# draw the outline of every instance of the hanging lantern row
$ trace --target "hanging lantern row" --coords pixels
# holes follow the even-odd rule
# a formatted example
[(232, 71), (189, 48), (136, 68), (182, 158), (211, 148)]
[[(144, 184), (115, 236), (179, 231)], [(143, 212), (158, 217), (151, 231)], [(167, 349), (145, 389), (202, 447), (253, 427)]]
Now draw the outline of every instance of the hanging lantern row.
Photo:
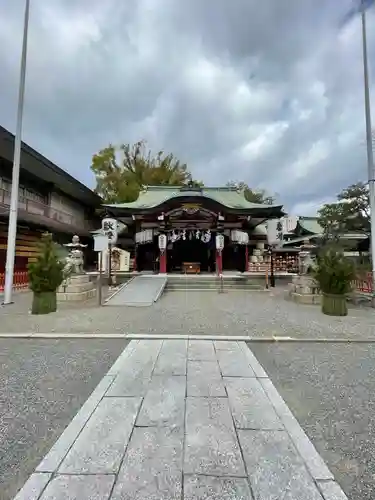
[(249, 237), (248, 233), (238, 230), (232, 230), (231, 233), (231, 239), (232, 241), (241, 245), (245, 245), (249, 243)]
[(136, 233), (135, 238), (136, 243), (139, 244), (144, 244), (148, 243), (153, 242), (153, 239), (154, 233), (152, 229), (147, 229)]
[(198, 230), (183, 230), (177, 231), (173, 230), (172, 232), (168, 234), (168, 240), (173, 243), (179, 240), (194, 240), (192, 239), (200, 240), (204, 243), (210, 243), (212, 235), (210, 230), (202, 231)]

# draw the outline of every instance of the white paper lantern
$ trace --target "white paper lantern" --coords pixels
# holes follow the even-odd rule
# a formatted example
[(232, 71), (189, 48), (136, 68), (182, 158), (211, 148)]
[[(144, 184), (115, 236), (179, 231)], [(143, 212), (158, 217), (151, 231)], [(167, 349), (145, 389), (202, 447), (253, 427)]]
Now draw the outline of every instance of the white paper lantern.
[(165, 251), (167, 244), (167, 238), (165, 234), (160, 234), (158, 239), (158, 243), (160, 251), (163, 252)]
[(221, 234), (217, 234), (216, 237), (216, 249), (220, 251), (223, 250), (224, 246), (224, 236)]

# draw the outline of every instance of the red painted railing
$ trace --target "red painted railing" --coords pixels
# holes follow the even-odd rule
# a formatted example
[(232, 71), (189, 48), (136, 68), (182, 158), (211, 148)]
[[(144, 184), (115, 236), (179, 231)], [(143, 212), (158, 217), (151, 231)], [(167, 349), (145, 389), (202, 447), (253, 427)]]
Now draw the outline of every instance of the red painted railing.
[(362, 293), (366, 293), (370, 294), (373, 293), (372, 273), (367, 273), (365, 276), (359, 277), (353, 282), (353, 289), (358, 292)]
[[(28, 272), (26, 271), (15, 271), (13, 281), (13, 290), (27, 289), (28, 287), (29, 282), (28, 277)], [(0, 292), (4, 292), (5, 280), (5, 273), (0, 273)]]

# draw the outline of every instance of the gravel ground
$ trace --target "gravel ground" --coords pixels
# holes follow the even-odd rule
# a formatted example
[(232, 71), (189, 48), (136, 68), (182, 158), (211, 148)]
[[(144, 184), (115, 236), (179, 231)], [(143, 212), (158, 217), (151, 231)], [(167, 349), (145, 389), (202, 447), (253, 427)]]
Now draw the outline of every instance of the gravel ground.
[(0, 339), (0, 500), (10, 500), (21, 487), (99, 382), (125, 346), (126, 342), (119, 340), (38, 340)]
[(163, 295), (159, 301), (150, 307), (105, 306), (100, 308), (96, 306), (94, 301), (84, 306), (70, 306), (62, 303), (58, 312), (45, 316), (32, 316), (28, 313), (32, 297), (29, 293), (19, 294), (15, 304), (0, 308), (0, 333), (48, 332), (71, 333), (137, 333), (176, 334), (181, 333), (227, 335), (247, 335), (263, 337), (278, 336), (291, 336), (301, 338), (320, 338), (324, 337), (345, 338), (371, 338), (375, 340), (375, 311), (370, 308), (351, 308), (349, 316), (345, 318), (334, 318), (322, 315), (318, 306), (310, 306), (298, 305), (284, 299), (280, 289), (272, 294), (267, 292), (232, 292), (220, 294), (216, 292), (169, 292)]
[(264, 344), (251, 343), (250, 347), (269, 375), (277, 388), (310, 438), (329, 466), (350, 500), (373, 500), (375, 496), (375, 392), (375, 346), (371, 344), (357, 344), (353, 345), (339, 344)]

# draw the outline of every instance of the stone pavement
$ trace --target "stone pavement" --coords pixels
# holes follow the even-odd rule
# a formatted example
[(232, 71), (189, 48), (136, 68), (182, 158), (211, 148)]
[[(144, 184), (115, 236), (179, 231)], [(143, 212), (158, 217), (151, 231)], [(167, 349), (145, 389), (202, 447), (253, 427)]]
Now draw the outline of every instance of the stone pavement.
[(345, 500), (345, 496), (325, 464), (278, 393), (265, 372), (245, 343), (232, 341), (186, 340), (133, 340), (114, 364), (17, 496), (16, 500), (209, 500)]
[(73, 333), (78, 335), (93, 334), (105, 335), (110, 334), (198, 335), (231, 336), (249, 336), (253, 338), (291, 337), (299, 339), (326, 339), (375, 340), (375, 318), (374, 309), (350, 308), (348, 317), (334, 317), (322, 315), (319, 306), (309, 306), (299, 305), (284, 299), (280, 291), (276, 290), (272, 294), (264, 291), (219, 293), (213, 292), (166, 292), (152, 307), (140, 307), (112, 306), (98, 307), (95, 299), (87, 304), (76, 304), (60, 303), (56, 313), (45, 315), (33, 315), (29, 314), (33, 294), (25, 293), (16, 294), (14, 305), (0, 307), (0, 335), (11, 336), (18, 333), (55, 334)]

